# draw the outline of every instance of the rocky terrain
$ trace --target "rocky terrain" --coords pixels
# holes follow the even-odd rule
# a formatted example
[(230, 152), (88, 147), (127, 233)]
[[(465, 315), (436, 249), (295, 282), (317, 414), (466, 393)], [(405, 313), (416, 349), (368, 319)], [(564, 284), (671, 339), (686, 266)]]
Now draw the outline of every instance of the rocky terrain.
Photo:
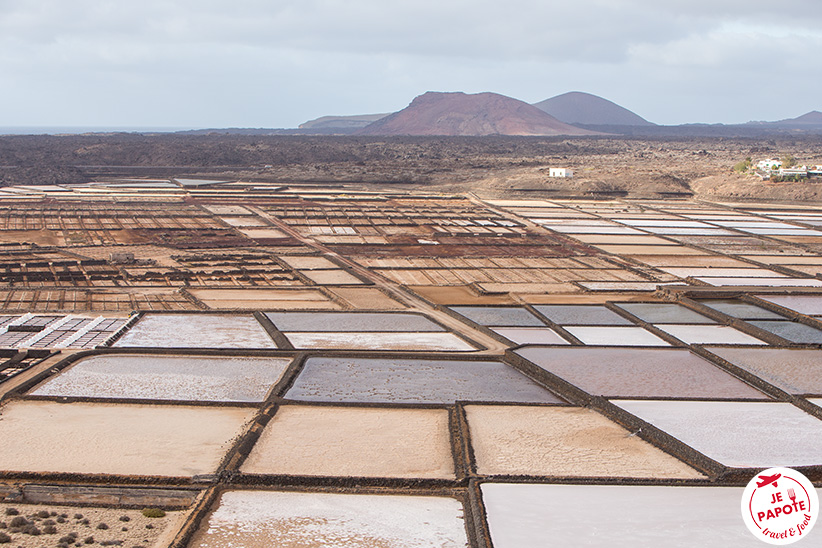
[[(765, 158), (793, 154), (801, 164), (822, 164), (822, 136), (805, 136), (762, 139), (698, 138), (552, 137), (386, 137), (300, 136), (95, 134), (67, 136), (0, 136), (0, 181), (3, 186), (78, 183), (122, 177), (181, 176), (275, 182), (285, 184), (419, 185), (444, 191), (468, 190), (484, 195), (557, 196), (602, 195), (629, 196), (692, 195), (709, 198), (792, 200), (822, 200), (821, 183), (768, 183), (750, 175), (736, 175), (731, 168), (746, 157)], [(552, 179), (547, 176), (549, 167), (569, 167), (575, 170), (574, 179)]]

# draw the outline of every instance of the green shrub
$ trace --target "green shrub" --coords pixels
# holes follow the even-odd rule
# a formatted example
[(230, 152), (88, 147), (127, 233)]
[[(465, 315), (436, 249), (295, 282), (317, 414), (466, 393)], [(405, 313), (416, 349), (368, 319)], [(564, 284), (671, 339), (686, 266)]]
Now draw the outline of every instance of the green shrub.
[(751, 161), (748, 159), (741, 161), (734, 165), (733, 170), (739, 173), (743, 173), (749, 170), (751, 166)]
[(157, 508), (146, 508), (142, 510), (143, 517), (152, 518), (160, 518), (165, 516), (166, 514), (164, 510)]

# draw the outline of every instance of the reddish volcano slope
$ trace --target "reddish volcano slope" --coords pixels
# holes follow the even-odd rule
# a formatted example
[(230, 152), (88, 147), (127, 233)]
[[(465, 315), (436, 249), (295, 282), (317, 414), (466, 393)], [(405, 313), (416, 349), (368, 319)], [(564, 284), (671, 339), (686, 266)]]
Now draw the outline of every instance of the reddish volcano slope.
[(358, 131), (357, 135), (434, 135), (457, 136), (506, 135), (593, 135), (598, 134), (563, 123), (538, 108), (516, 99), (493, 93), (466, 94), (459, 92), (450, 93), (428, 92), (415, 98), (408, 107), (373, 123)]

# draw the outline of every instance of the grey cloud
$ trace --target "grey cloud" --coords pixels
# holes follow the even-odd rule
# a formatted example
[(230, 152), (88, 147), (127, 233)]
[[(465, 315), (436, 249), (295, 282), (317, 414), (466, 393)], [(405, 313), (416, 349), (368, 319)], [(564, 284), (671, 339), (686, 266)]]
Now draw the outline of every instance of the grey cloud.
[[(498, 91), (534, 102), (574, 88), (594, 92), (626, 104), (654, 121), (746, 121), (745, 108), (755, 117), (772, 103), (772, 96), (751, 86), (751, 72), (771, 62), (790, 70), (822, 68), (816, 60), (822, 38), (813, 24), (822, 16), (822, 3), (793, 0), (777, 3), (758, 0), (577, 0), (573, 2), (461, 0), (178, 0), (174, 1), (52, 0), (0, 0), (0, 106), (0, 117), (5, 124), (50, 123), (57, 118), (80, 124), (92, 117), (96, 123), (131, 124), (129, 117), (169, 125), (292, 125), (322, 114), (382, 111), (403, 107), (413, 96), (428, 90)], [(791, 85), (792, 105), (811, 105), (816, 95), (812, 81)], [(672, 109), (670, 98), (681, 101)]]

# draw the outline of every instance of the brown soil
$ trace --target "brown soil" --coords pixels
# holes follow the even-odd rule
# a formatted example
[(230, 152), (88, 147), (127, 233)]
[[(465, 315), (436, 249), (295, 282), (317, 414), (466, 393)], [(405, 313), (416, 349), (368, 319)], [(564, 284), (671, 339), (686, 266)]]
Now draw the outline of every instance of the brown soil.
[[(12, 519), (18, 515), (27, 519), (42, 534), (34, 535), (21, 531), (13, 531), (8, 527), (0, 529), (11, 537), (10, 547), (37, 548), (56, 545), (63, 537), (76, 534), (76, 542), (82, 543), (91, 536), (94, 540), (84, 545), (93, 547), (106, 543), (116, 542), (115, 546), (152, 548), (166, 545), (180, 525), (181, 512), (167, 512), (166, 516), (158, 518), (148, 518), (142, 515), (142, 510), (109, 508), (82, 508), (45, 504), (0, 503), (0, 522), (5, 522), (7, 526)], [(16, 516), (6, 515), (7, 511), (20, 512)], [(41, 517), (47, 513), (49, 517)], [(54, 529), (47, 529), (50, 525)]]

